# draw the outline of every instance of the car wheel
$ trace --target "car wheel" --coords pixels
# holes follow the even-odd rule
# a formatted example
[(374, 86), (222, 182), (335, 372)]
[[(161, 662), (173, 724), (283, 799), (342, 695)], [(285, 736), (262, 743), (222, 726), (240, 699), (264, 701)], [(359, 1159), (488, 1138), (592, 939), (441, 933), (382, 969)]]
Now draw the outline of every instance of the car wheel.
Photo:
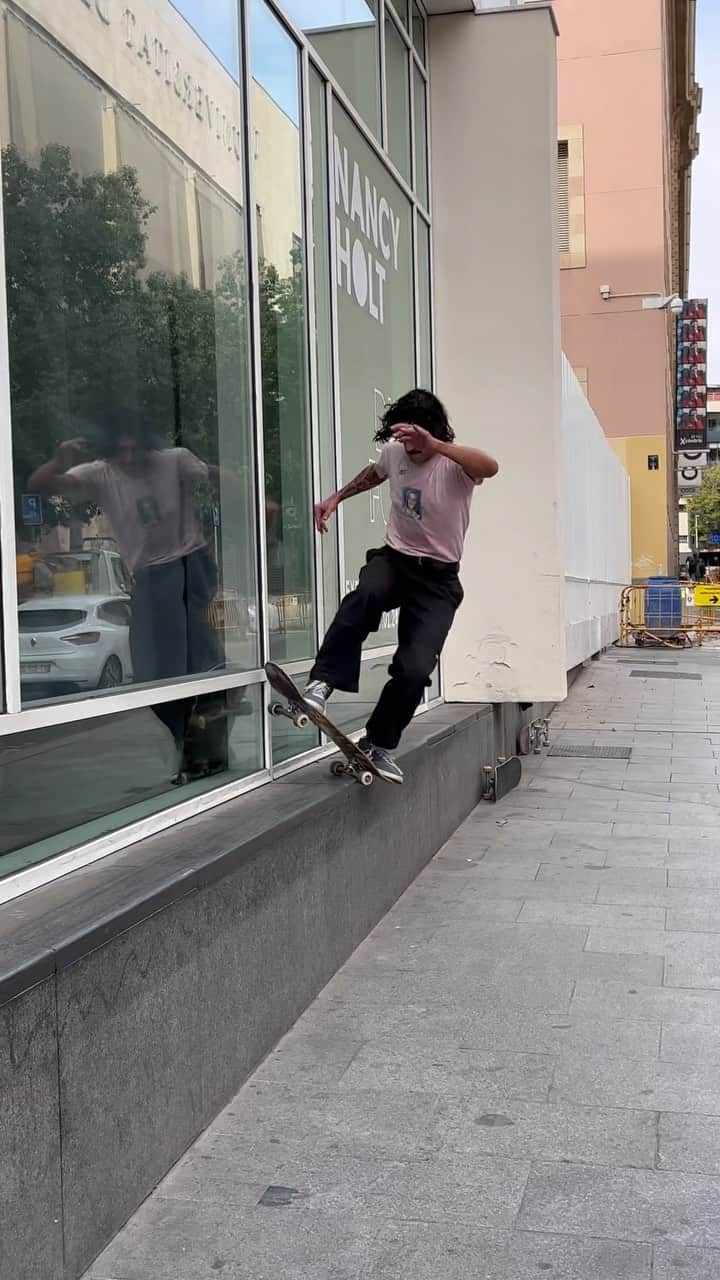
[(122, 684), (123, 678), (122, 666), (120, 660), (115, 656), (111, 656), (106, 662), (103, 668), (98, 685), (99, 689), (113, 688)]

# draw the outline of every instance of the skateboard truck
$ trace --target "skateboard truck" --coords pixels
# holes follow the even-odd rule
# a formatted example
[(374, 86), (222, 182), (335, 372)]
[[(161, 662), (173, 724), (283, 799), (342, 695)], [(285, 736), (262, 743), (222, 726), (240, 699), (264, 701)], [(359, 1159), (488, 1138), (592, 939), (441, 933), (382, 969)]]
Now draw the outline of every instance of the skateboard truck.
[(522, 767), (520, 758), (515, 755), (509, 758), (499, 757), (496, 766), (483, 766), (483, 778), (482, 799), (493, 803), (502, 799), (519, 784), (522, 774)]
[(332, 776), (352, 778), (366, 788), (371, 785), (375, 777), (381, 776), (368, 756), (327, 717), (308, 704), (303, 703), (302, 696), (290, 676), (274, 663), (266, 663), (265, 671), (272, 689), (283, 698), (286, 702), (274, 701), (270, 704), (269, 711), (272, 716), (281, 716), (288, 719), (297, 727), (302, 729), (312, 724), (334, 743), (344, 758), (331, 761)]
[(304, 729), (308, 727), (311, 722), (308, 714), (303, 708), (293, 702), (288, 702), (287, 707), (279, 702), (272, 702), (269, 709), (272, 716), (288, 718), (298, 729)]

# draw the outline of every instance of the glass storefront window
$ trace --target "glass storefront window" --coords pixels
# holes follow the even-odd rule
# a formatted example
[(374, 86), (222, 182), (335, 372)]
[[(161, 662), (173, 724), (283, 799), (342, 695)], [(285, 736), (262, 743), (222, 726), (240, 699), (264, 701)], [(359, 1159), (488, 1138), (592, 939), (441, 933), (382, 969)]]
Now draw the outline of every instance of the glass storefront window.
[[(16, 523), (21, 688), (24, 703), (100, 693), (133, 683), (161, 684), (225, 670), (248, 671), (259, 664), (253, 423), (251, 415), (241, 108), (236, 55), (219, 58), (188, 20), (201, 6), (156, 0), (152, 30), (131, 10), (79, 6), (72, 22), (54, 0), (28, 0), (4, 16), (10, 111), (3, 118), (3, 178)], [(237, 50), (237, 9), (223, 0), (225, 40)]]
[[(125, 6), (114, 0), (10, 0), (0, 21), (0, 105), (16, 548), (1, 547), (17, 581), (18, 612), (9, 652), (13, 674), (17, 624), (21, 703), (40, 723), (44, 704), (68, 703), (48, 716), (84, 714), (77, 701), (142, 687), (145, 706), (108, 714), (109, 702), (94, 701), (99, 715), (0, 736), (0, 877), (221, 788), (232, 788), (265, 768), (263, 687), (257, 669), (266, 656), (290, 664), (302, 685), (316, 648), (318, 615), (328, 624), (343, 592), (354, 586), (367, 550), (384, 542), (387, 494), (381, 489), (345, 505), (317, 553), (312, 524), (314, 472), (324, 497), (378, 456), (372, 437), (385, 404), (418, 382), (431, 385), (429, 230), (379, 155), (382, 142), (396, 169), (427, 206), (426, 93), (416, 54), (424, 55), (424, 21), (412, 0), (395, 0), (383, 10), (376, 0), (283, 0), (284, 7), (329, 70), (335, 88), (331, 114), (324, 76), (309, 62), (309, 101), (303, 102), (299, 46), (265, 0), (248, 0), (252, 73), (246, 122), (238, 0), (146, 0)], [(362, 729), (387, 677), (396, 619), (389, 615), (367, 645), (358, 696), (336, 694), (332, 715), (349, 732)], [(259, 363), (255, 373), (262, 412), (266, 525), (259, 518), (250, 285), (258, 292)], [(280, 720), (272, 722), (272, 762), (278, 765), (320, 745), (318, 735)], [(248, 137), (259, 261), (248, 262), (245, 171)], [(385, 48), (387, 136), (381, 139), (380, 38)], [(266, 538), (268, 593), (263, 605), (258, 583), (259, 538)], [(379, 141), (374, 147), (339, 100), (340, 93)], [(210, 694), (203, 676), (226, 675), (233, 688)], [(309, 122), (309, 163), (305, 171), (304, 121)]]
[(385, 23), (385, 49), (387, 116), (387, 149), (391, 159), (403, 177), (409, 182), (411, 178), (410, 131), (409, 51), (393, 20), (388, 16)]
[[(0, 803), (3, 819), (0, 829), (0, 878), (206, 792), (251, 775), (263, 768), (261, 688), (258, 684), (228, 693), (208, 694), (193, 705), (188, 728), (193, 741), (192, 766), (184, 775), (182, 755), (174, 747), (157, 713), (141, 709), (0, 738)], [(170, 721), (180, 704), (165, 703), (163, 716)]]
[(380, 136), (379, 51), (377, 33), (377, 0), (335, 0), (331, 5), (324, 0), (285, 0), (284, 7), (291, 18), (307, 36), (353, 106), (375, 135)]
[(412, 33), (414, 46), (423, 63), (426, 61), (426, 45), (425, 22), (417, 4), (412, 0)]
[[(331, 301), (330, 222), (327, 135), (327, 114), (324, 82), (316, 71), (310, 68), (311, 173), (310, 178), (314, 266), (316, 390), (318, 429), (320, 491), (323, 498), (336, 490), (336, 454), (334, 432)], [(323, 611), (326, 625), (335, 614), (339, 601), (339, 572), (338, 521), (333, 520), (321, 542), (323, 573)]]
[(267, 551), (270, 604), (270, 654), (279, 661), (310, 657), (315, 647), (314, 556), (307, 369), (308, 365), (300, 108), (299, 55), (295, 44), (262, 0), (252, 0), (252, 120), (255, 140), (254, 155), (255, 198), (262, 229), (262, 252), (259, 259), (259, 310), (267, 524)]
[[(410, 203), (343, 110), (337, 105), (334, 111), (334, 157), (336, 292), (338, 313), (342, 467), (344, 484), (379, 456), (372, 438), (385, 404), (411, 388), (415, 381), (412, 249), (412, 224)], [(355, 585), (368, 548), (384, 543), (388, 496), (382, 487), (346, 504), (341, 508), (344, 536), (343, 590), (348, 591)], [(395, 618), (386, 614), (381, 630), (367, 641), (369, 646), (388, 644), (396, 638)]]
[(426, 700), (429, 702), (438, 699), (441, 695), (440, 672), (439, 665), (435, 670), (431, 678), (430, 686), (427, 691)]
[(417, 66), (413, 64), (414, 122), (414, 144), (415, 190), (417, 197), (427, 210), (429, 206), (428, 165), (427, 91), (425, 82)]
[(427, 389), (433, 388), (432, 358), (430, 260), (430, 231), (419, 213), (416, 217), (417, 235), (417, 291), (418, 361), (417, 380), (419, 385)]

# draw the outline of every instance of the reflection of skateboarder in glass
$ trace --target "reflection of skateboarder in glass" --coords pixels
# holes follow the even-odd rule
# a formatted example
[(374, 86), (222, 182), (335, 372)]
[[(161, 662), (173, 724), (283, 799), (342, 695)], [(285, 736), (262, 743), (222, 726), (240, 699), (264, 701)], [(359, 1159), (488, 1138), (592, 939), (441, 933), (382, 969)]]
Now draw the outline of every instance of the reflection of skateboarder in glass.
[(412, 390), (386, 409), (375, 439), (385, 445), (377, 462), (368, 466), (338, 492), (315, 506), (315, 525), (320, 534), (327, 532), (329, 518), (343, 500), (389, 481), (391, 508), (384, 547), (368, 551), (357, 588), (345, 597), (319, 651), (303, 699), (323, 713), (333, 689), (358, 692), (362, 644), (370, 633), (378, 630), (384, 612), (399, 608), (398, 645), (389, 669), (390, 676), (359, 744), (384, 779), (402, 783), (403, 773), (391, 755), (421, 701), (463, 596), (458, 572), (474, 486), (496, 475), (499, 465), (480, 449), (457, 445), (443, 405), (428, 391)]
[[(222, 667), (222, 658), (218, 638), (209, 621), (209, 607), (217, 592), (217, 568), (204, 535), (196, 499), (196, 485), (210, 480), (211, 468), (186, 448), (164, 448), (153, 440), (143, 422), (125, 411), (109, 427), (99, 458), (88, 460), (88, 445), (82, 438), (60, 444), (54, 458), (39, 467), (30, 479), (34, 490), (65, 496), (75, 502), (91, 502), (106, 515), (122, 554), (133, 575), (130, 642), (135, 683), (168, 681)], [(224, 695), (211, 694), (158, 704), (152, 710), (170, 731), (183, 756), (180, 767), (183, 775), (201, 775), (227, 767), (227, 736), (217, 704)], [(199, 711), (209, 731), (202, 734), (192, 716)]]

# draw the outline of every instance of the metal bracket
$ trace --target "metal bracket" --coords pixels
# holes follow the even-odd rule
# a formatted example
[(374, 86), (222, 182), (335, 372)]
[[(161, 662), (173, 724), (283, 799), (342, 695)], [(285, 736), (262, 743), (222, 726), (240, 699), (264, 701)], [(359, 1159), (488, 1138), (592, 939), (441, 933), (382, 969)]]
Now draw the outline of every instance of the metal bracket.
[(549, 718), (541, 718), (532, 722), (529, 726), (529, 749), (535, 754), (541, 754), (542, 748), (549, 745)]

